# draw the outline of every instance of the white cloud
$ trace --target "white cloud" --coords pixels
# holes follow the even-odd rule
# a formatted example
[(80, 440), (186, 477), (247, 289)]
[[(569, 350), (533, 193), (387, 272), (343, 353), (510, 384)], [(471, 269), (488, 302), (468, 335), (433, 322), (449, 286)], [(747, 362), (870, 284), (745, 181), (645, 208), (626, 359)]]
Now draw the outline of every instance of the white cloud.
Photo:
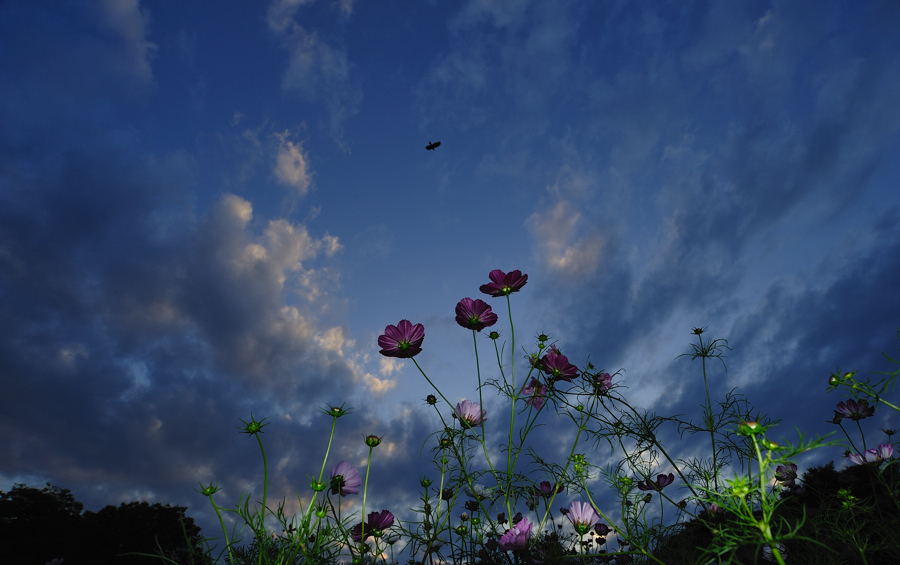
[(384, 376), (388, 376), (393, 374), (401, 369), (402, 365), (398, 359), (392, 358), (382, 357), (380, 360), (380, 373)]
[(369, 373), (365, 373), (364, 377), (364, 381), (369, 390), (374, 396), (379, 397), (396, 387), (397, 380), (380, 379)]
[(593, 274), (599, 266), (606, 244), (606, 238), (598, 230), (587, 230), (587, 233), (580, 233), (580, 226), (583, 222), (583, 216), (573, 204), (564, 200), (559, 200), (553, 207), (546, 211), (534, 212), (525, 224), (536, 241), (536, 252), (544, 266), (567, 276), (581, 279)]
[(308, 158), (301, 145), (287, 140), (285, 134), (276, 135), (281, 140), (275, 164), (274, 173), (277, 179), (284, 184), (295, 188), (300, 195), (305, 195), (311, 183), (311, 174), (308, 164)]

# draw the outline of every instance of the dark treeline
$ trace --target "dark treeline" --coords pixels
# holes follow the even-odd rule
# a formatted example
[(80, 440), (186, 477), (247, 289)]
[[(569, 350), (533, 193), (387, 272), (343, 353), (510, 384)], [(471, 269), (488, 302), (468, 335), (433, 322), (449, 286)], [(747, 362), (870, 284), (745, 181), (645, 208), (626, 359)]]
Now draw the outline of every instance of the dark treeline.
[(185, 513), (186, 507), (137, 502), (123, 503), (118, 507), (109, 505), (97, 512), (83, 511), (83, 504), (76, 501), (69, 490), (48, 484), (41, 490), (16, 483), (10, 492), (0, 492), (0, 546), (6, 563), (43, 565), (54, 559), (63, 559), (65, 565), (148, 565), (165, 563), (161, 558), (126, 554), (141, 553), (157, 555), (162, 551), (166, 557), (179, 564), (210, 564), (210, 559), (203, 557), (201, 529)]

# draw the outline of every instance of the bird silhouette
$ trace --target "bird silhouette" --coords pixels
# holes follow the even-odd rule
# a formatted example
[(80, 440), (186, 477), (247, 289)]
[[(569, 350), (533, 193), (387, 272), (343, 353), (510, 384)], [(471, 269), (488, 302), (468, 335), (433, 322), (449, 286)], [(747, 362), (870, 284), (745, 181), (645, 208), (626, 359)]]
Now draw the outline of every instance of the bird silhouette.
[(426, 150), (433, 150), (441, 145), (440, 141), (433, 143), (429, 141), (428, 145), (426, 146)]

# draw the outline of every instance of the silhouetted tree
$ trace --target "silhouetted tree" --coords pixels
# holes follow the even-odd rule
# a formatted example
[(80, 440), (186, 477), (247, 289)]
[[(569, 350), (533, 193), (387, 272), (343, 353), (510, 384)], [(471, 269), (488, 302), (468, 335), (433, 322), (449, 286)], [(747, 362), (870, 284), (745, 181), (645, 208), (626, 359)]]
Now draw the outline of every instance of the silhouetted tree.
[(163, 559), (132, 554), (138, 553), (158, 555), (160, 551), (169, 559), (179, 564), (207, 565), (212, 561), (203, 554), (201, 530), (185, 513), (186, 507), (137, 502), (105, 507), (98, 512), (81, 512), (84, 506), (75, 500), (70, 491), (49, 485), (41, 490), (17, 484), (9, 493), (0, 492), (0, 544), (4, 557), (14, 563), (42, 565), (54, 558), (63, 558), (66, 565), (147, 565), (164, 563)]

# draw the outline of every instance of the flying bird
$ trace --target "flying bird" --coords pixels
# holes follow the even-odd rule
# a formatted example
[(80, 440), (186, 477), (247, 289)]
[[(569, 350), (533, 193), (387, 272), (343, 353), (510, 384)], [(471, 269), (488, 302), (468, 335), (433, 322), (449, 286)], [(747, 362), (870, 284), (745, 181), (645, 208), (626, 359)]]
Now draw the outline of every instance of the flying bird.
[(426, 146), (426, 150), (433, 150), (441, 145), (440, 141), (433, 143), (429, 141), (428, 145)]

